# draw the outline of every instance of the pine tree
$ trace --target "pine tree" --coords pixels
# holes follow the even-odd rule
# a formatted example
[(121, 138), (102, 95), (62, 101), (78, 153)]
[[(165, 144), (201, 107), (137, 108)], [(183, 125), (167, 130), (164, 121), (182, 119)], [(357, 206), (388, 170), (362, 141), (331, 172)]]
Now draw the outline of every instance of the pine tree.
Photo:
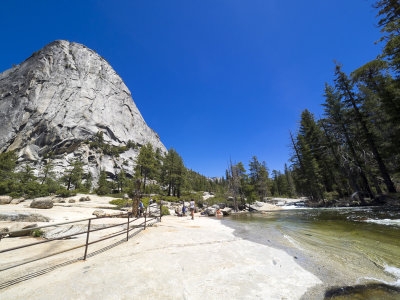
[(249, 178), (250, 184), (254, 186), (254, 190), (257, 194), (259, 199), (262, 201), (264, 197), (268, 196), (270, 185), (268, 170), (267, 166), (264, 160), (261, 164), (261, 162), (259, 162), (256, 156), (253, 156), (250, 162), (249, 163)]
[(149, 143), (142, 146), (138, 155), (135, 161), (136, 164), (135, 171), (136, 178), (139, 178), (143, 180), (143, 193), (146, 187), (146, 183), (148, 179), (155, 179), (157, 172), (157, 161), (153, 149), (152, 145)]
[(116, 176), (116, 180), (117, 188), (118, 192), (123, 193), (124, 191), (124, 187), (126, 184), (127, 178), (126, 180), (126, 175), (123, 169), (122, 168)]
[(100, 174), (98, 181), (96, 192), (99, 195), (103, 195), (111, 193), (111, 190), (109, 182), (107, 180), (107, 175), (105, 171), (101, 169)]
[(385, 42), (383, 51), (383, 55), (389, 59), (391, 65), (397, 74), (398, 73), (400, 76), (400, 4), (398, 0), (378, 0), (375, 6), (379, 9), (378, 16), (380, 19), (377, 25), (381, 27), (381, 31), (384, 35), (380, 40)]
[(341, 65), (336, 65), (335, 76), (336, 76), (335, 81), (337, 89), (341, 93), (345, 103), (353, 108), (352, 112), (361, 127), (366, 140), (372, 152), (377, 163), (382, 177), (389, 192), (393, 193), (397, 192), (392, 181), (385, 163), (383, 160), (375, 141), (375, 138), (370, 130), (364, 117), (359, 108), (360, 99), (357, 99), (354, 93), (352, 84), (345, 73), (341, 69)]
[(74, 189), (78, 189), (81, 187), (83, 175), (83, 163), (77, 159), (75, 159), (69, 161), (69, 166), (66, 170), (63, 177), (62, 176), (62, 180), (67, 186), (67, 190), (70, 190), (73, 185)]
[(183, 160), (179, 154), (172, 148), (170, 148), (167, 153), (163, 159), (163, 162), (161, 170), (161, 182), (168, 186), (168, 196), (174, 195), (180, 197), (183, 186), (185, 185), (186, 169), (184, 165)]
[(85, 181), (84, 186), (84, 187), (86, 190), (86, 191), (90, 192), (92, 189), (93, 180), (93, 176), (91, 172), (89, 170), (84, 176)]

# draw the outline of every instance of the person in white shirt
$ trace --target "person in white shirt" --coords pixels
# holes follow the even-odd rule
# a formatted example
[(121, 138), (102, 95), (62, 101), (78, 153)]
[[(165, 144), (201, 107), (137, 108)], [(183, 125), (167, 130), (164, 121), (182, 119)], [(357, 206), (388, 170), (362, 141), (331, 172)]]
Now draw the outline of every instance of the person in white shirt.
[(190, 204), (191, 219), (193, 220), (194, 219), (195, 203), (193, 199), (191, 199)]

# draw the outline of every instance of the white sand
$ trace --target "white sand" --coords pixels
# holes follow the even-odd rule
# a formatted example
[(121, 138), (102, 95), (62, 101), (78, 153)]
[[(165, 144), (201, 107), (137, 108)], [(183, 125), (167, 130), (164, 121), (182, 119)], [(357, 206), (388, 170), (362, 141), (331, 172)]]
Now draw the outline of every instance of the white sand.
[(235, 237), (232, 229), (223, 225), (217, 220), (205, 217), (197, 217), (193, 220), (169, 216), (164, 218), (156, 227), (149, 228), (130, 240), (110, 250), (90, 258), (85, 262), (74, 263), (33, 279), (23, 282), (0, 291), (0, 299), (299, 299), (308, 288), (321, 283), (319, 279), (299, 266), (294, 259), (283, 251)]

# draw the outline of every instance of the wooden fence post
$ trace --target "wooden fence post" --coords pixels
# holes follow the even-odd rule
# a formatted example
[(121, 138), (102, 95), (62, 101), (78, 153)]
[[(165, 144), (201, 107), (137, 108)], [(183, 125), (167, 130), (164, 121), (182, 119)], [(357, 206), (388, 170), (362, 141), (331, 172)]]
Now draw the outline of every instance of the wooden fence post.
[(148, 206), (144, 212), (144, 216), (145, 220), (144, 225), (144, 231), (146, 228), (147, 216), (147, 212), (148, 210), (150, 205), (148, 205)]
[(129, 236), (129, 222), (130, 218), (129, 215), (129, 211), (128, 213), (128, 217), (127, 220), (128, 218), (127, 225), (127, 235), (126, 239), (128, 242)]
[(91, 219), (89, 219), (88, 222), (88, 227), (87, 232), (86, 243), (84, 255), (84, 260), (86, 260), (88, 247), (89, 237), (91, 223)]
[(162, 202), (161, 201), (163, 200), (160, 200), (160, 221), (161, 223), (162, 213)]

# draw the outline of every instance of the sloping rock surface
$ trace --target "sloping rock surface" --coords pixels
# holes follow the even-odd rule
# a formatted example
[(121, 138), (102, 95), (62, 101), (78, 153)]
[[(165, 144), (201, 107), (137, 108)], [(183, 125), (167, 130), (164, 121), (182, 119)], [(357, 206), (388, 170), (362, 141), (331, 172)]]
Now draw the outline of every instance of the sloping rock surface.
[(29, 213), (9, 212), (1, 212), (0, 215), (0, 221), (4, 221), (23, 222), (49, 222), (49, 218), (39, 214), (33, 213)]
[(155, 149), (159, 148), (162, 152), (166, 151), (157, 134), (147, 125), (136, 106), (126, 85), (106, 60), (93, 51), (81, 44), (61, 40), (52, 42), (20, 64), (0, 74), (0, 152), (16, 150), (21, 161), (29, 161), (38, 171), (43, 165), (43, 157), (50, 153), (55, 153), (54, 163), (59, 174), (68, 166), (68, 160), (78, 158), (85, 163), (96, 180), (101, 169), (112, 175), (123, 169), (130, 175), (133, 171), (134, 161), (139, 149), (131, 149), (121, 154), (117, 158), (106, 155), (90, 148), (87, 143), (99, 132), (103, 133), (105, 143), (115, 146), (125, 146), (130, 141), (140, 145), (151, 143)]

